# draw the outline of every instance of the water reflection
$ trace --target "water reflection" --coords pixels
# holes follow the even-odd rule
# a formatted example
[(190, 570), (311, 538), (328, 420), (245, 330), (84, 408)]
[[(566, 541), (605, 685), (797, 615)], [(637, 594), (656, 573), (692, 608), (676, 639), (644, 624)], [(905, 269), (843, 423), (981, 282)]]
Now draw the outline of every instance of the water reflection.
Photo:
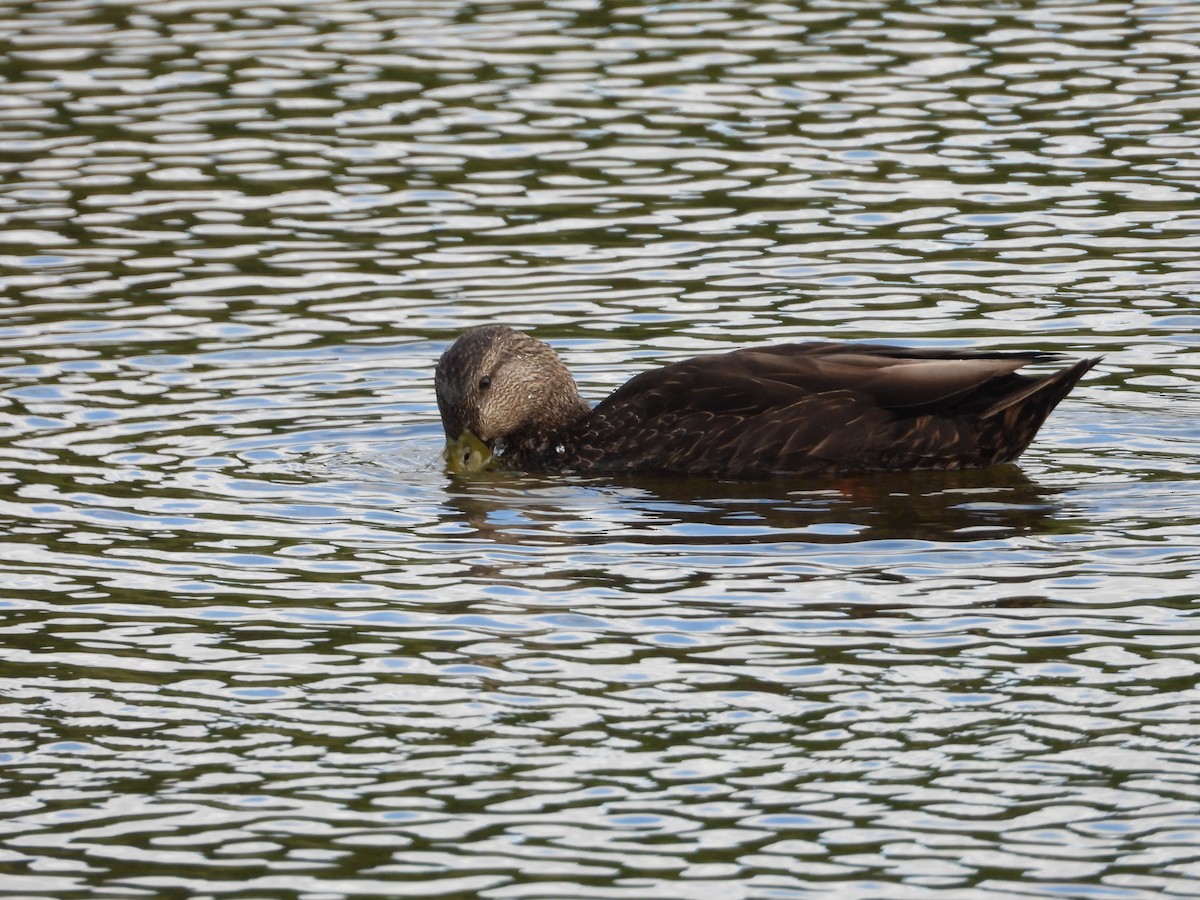
[[(874, 0), (820, 4), (307, 2), (252, 6), (198, 2), (9, 4), (0, 17), (0, 751), (7, 787), (0, 887), (26, 897), (156, 896), (815, 897), (1191, 896), (1197, 893), (1198, 504), (1194, 128), (1195, 10), (1188, 4), (927, 4)], [(825, 338), (1107, 354), (1104, 367), (1062, 406), (1017, 468), (810, 483), (499, 477), (457, 483), (440, 471), (431, 367), (461, 329), (498, 320), (552, 341), (593, 401), (647, 366), (755, 342)]]
[(569, 476), (546, 479), (501, 472), (452, 479), (447, 502), (481, 539), (520, 542), (533, 539), (585, 545), (621, 539), (637, 544), (677, 544), (680, 540), (728, 547), (768, 545), (774, 542), (841, 543), (880, 540), (972, 541), (987, 538), (1000, 539), (1045, 528), (1054, 515), (1053, 489), (1041, 489), (1014, 465), (959, 472), (865, 473), (836, 480), (789, 477), (741, 481), (720, 481), (698, 478), (629, 476), (594, 478)]

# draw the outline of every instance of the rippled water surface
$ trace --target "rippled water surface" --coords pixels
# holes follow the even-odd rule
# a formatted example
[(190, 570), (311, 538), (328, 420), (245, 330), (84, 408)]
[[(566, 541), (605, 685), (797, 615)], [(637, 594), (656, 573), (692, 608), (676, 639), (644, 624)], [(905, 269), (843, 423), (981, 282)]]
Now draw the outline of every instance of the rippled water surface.
[[(1200, 895), (1200, 135), (1200, 5), (1153, 0), (710, 2), (126, 2), (48, 1), (0, 6), (0, 893), (25, 897), (937, 898), (1151, 898)], [(496, 475), (453, 481), (443, 473), (431, 371), (461, 329), (493, 320), (524, 328), (555, 344), (593, 401), (641, 369), (693, 354), (788, 339), (837, 338), (1104, 355), (1018, 465), (984, 472), (756, 482)]]

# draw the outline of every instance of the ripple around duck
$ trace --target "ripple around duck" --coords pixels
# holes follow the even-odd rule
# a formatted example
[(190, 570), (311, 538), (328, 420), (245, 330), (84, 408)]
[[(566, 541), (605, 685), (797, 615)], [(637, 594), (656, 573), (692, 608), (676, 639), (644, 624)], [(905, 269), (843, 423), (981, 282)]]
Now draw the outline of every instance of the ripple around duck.
[[(828, 6), (506, 4), (319, 2), (258, 7), (205, 1), (187, 4), (32, 4), (0, 12), (5, 71), (0, 84), (0, 520), (0, 751), (8, 786), (0, 881), (10, 894), (70, 898), (109, 894), (417, 896), (824, 897), (1192, 896), (1198, 883), (1197, 730), (1197, 380), (1193, 9), (1132, 3), (914, 7), (864, 0)], [(443, 474), (431, 367), (457, 331), (494, 320), (533, 330), (556, 345), (592, 401), (648, 366), (739, 345), (817, 337), (1106, 355), (1017, 466), (988, 472), (744, 483), (499, 475), (461, 482)]]

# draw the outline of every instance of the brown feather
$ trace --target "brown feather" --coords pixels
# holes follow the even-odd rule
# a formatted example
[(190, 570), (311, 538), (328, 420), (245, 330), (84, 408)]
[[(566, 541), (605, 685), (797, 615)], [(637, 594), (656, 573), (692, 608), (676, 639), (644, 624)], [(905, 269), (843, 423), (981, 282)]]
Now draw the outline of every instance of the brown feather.
[[(589, 412), (579, 405), (572, 380), (550, 391), (539, 385), (542, 397), (564, 393), (574, 399), (561, 405), (569, 414), (559, 423), (540, 418), (537, 426), (483, 437), (507, 465), (523, 469), (573, 469), (603, 471), (646, 471), (745, 477), (798, 472), (827, 473), (874, 469), (955, 469), (1009, 461), (1023, 452), (1051, 410), (1098, 360), (1087, 358), (1048, 376), (1025, 376), (1016, 372), (1028, 363), (1049, 358), (1045, 353), (1005, 354), (911, 349), (886, 345), (805, 343), (744, 350), (687, 360), (635, 376)], [(455, 366), (439, 364), (439, 400), (449, 435), (451, 421), (474, 432), (473, 423), (446, 399), (468, 392), (478, 372), (456, 373)], [(498, 325), (468, 333), (476, 347), (515, 340), (546, 346)], [(508, 410), (488, 410), (486, 397), (478, 401), (481, 421), (518, 421)], [(478, 351), (497, 371), (496, 354)]]

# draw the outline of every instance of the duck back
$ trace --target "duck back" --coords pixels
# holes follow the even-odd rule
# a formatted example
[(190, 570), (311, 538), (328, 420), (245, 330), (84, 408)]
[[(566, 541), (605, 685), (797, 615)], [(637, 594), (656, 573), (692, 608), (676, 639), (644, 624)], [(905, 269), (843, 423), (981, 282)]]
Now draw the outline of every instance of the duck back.
[(1098, 360), (1088, 358), (1047, 376), (1027, 376), (1016, 371), (1029, 363), (1055, 357), (1036, 353), (1002, 354), (911, 349), (884, 345), (805, 343), (744, 350), (687, 360), (638, 375), (613, 393), (559, 441), (559, 465), (594, 471), (648, 471), (742, 477), (789, 473), (834, 473), (860, 470), (957, 469), (1011, 461), (1025, 450), (1050, 412)]

